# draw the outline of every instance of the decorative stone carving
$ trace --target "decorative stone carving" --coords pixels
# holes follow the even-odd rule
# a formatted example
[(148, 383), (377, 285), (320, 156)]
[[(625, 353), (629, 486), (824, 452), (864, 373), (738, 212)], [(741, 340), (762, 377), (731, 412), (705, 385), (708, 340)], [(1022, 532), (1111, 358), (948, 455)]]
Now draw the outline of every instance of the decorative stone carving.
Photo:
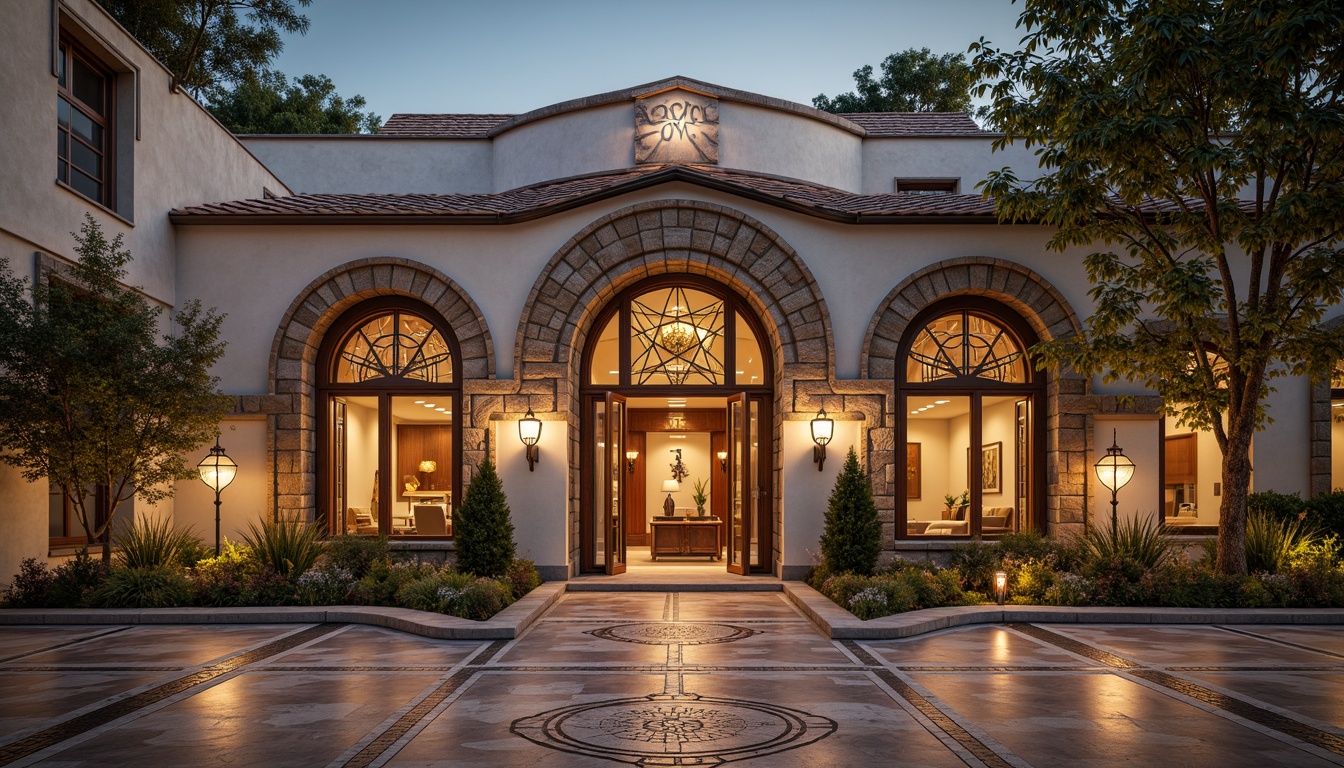
[(636, 164), (718, 164), (719, 120), (718, 99), (679, 89), (669, 91), (637, 99), (635, 106), (635, 132), (634, 151)]

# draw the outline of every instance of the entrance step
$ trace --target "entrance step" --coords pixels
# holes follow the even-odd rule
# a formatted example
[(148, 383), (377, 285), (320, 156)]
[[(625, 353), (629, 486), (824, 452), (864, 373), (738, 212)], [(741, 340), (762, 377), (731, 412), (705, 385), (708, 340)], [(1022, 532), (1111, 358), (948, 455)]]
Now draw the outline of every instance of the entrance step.
[(649, 577), (636, 574), (625, 574), (615, 576), (595, 575), (575, 577), (566, 582), (566, 591), (572, 592), (783, 592), (783, 582), (772, 576), (757, 576), (747, 577), (716, 573), (715, 577), (687, 576)]

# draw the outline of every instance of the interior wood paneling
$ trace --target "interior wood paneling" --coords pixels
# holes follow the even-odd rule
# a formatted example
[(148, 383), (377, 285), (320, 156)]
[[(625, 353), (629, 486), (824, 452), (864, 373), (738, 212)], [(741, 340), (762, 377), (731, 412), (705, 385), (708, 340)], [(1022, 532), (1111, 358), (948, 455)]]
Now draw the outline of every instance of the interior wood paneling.
[[(451, 490), (453, 461), (452, 448), (452, 427), (447, 425), (423, 425), (402, 424), (396, 425), (397, 445), (397, 468), (396, 479), (397, 499), (404, 502), (404, 476), (413, 475), (422, 482), (421, 490), (442, 489)], [(434, 460), (438, 468), (434, 475), (423, 475), (417, 470), (421, 460)]]

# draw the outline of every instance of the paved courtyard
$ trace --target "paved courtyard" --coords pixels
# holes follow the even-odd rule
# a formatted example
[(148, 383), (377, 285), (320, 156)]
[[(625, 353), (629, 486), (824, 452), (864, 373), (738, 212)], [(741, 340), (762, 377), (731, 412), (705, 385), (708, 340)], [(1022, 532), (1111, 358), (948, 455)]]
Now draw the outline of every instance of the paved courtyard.
[(349, 625), (44, 626), (0, 628), (0, 766), (493, 766), (710, 765), (742, 761), (744, 766), (976, 765), (1305, 766), (1344, 764), (1344, 628), (1315, 626), (1126, 626), (1022, 624), (966, 627), (899, 641), (828, 641), (778, 593), (568, 593), (516, 641), (439, 641), (373, 627)]

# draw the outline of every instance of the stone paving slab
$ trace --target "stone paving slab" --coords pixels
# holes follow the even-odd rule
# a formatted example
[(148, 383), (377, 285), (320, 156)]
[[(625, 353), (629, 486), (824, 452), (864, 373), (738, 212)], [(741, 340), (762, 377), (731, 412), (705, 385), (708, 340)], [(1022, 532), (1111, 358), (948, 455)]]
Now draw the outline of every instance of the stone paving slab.
[(54, 625), (0, 628), (0, 734), (0, 766), (66, 768), (124, 765), (326, 766), (330, 768), (716, 765), (734, 761), (773, 768), (886, 765), (969, 766), (1178, 765), (1226, 768), (1344, 765), (1344, 629), (1327, 625), (1045, 623), (967, 624), (899, 640), (830, 639), (784, 594), (556, 593), (516, 638), (441, 639), (366, 623), (138, 624), (76, 628)]

